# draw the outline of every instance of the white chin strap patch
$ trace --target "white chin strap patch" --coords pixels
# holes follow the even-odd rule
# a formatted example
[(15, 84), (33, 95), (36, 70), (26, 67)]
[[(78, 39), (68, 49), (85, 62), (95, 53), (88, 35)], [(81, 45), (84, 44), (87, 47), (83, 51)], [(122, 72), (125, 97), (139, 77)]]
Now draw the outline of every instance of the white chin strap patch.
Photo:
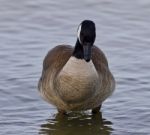
[(81, 23), (78, 28), (77, 35), (78, 38), (80, 43), (81, 43), (80, 37), (81, 27)]

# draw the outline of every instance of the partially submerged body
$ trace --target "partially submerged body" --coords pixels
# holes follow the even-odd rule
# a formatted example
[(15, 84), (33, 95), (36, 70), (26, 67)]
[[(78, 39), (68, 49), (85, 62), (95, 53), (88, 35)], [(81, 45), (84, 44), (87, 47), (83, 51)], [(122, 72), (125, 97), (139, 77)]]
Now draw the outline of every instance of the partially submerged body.
[(61, 45), (56, 47), (49, 52), (45, 58), (43, 65), (43, 69), (42, 76), (39, 82), (39, 90), (42, 96), (45, 100), (51, 104), (55, 105), (59, 110), (71, 111), (74, 110), (82, 110), (93, 109), (101, 105), (104, 100), (111, 95), (114, 90), (115, 86), (115, 82), (113, 77), (110, 71), (109, 72), (108, 64), (106, 58), (101, 50), (94, 46), (92, 50), (92, 58), (89, 63), (82, 59), (77, 59), (71, 55), (74, 49), (70, 46), (65, 45)]
[(107, 60), (103, 52), (97, 47), (93, 45), (96, 37), (95, 26), (94, 22), (88, 20), (84, 20), (80, 25), (78, 29), (78, 36), (76, 44), (74, 48), (68, 45), (61, 45), (57, 46), (48, 52), (48, 53), (44, 60), (43, 64), (43, 68), (42, 75), (39, 81), (38, 87), (40, 92), (42, 96), (47, 102), (56, 106), (58, 110), (62, 112), (71, 111), (76, 111), (92, 109), (94, 112), (99, 111), (101, 105), (105, 99), (111, 95), (115, 88), (115, 82), (114, 78), (109, 69)]

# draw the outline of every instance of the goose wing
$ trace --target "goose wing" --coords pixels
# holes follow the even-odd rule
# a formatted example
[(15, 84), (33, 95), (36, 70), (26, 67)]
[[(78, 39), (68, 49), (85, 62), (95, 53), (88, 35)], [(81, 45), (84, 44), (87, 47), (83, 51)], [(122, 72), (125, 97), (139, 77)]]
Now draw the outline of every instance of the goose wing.
[(92, 50), (93, 48), (92, 53), (92, 60), (94, 64), (96, 69), (98, 72), (102, 72), (103, 70), (103, 68), (108, 68), (108, 62), (106, 57), (102, 51), (103, 50), (100, 50), (97, 46), (93, 46)]
[(64, 66), (71, 56), (72, 54), (73, 48), (69, 45), (59, 45), (53, 48), (53, 49), (49, 51), (45, 58), (43, 62), (43, 71), (45, 71), (54, 67), (57, 68), (54, 70), (59, 70)]
[(63, 67), (67, 62), (71, 56), (73, 51), (73, 50), (72, 46), (68, 45), (59, 45), (55, 47), (49, 51), (44, 59), (43, 64), (42, 76), (41, 77), (38, 84), (38, 89), (40, 89), (41, 82), (44, 82), (42, 83), (46, 82), (47, 75), (48, 73), (52, 73), (57, 74)]
[(105, 55), (104, 54), (98, 47), (94, 46), (93, 49), (92, 54), (92, 58), (93, 64), (94, 64), (97, 71), (99, 75), (102, 80), (101, 85), (100, 87), (102, 91), (105, 91), (103, 97), (106, 97), (104, 96), (108, 97), (108, 95), (111, 95), (115, 88), (115, 80), (112, 74), (109, 69), (107, 60)]

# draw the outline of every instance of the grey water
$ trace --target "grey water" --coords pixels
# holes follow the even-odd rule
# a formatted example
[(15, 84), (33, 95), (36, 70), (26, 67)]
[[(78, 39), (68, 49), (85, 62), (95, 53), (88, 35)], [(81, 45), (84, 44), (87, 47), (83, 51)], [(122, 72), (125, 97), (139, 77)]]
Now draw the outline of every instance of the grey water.
[[(150, 0), (115, 0), (85, 0), (81, 1), (69, 0), (0, 0), (0, 135), (77, 135), (150, 135)], [(116, 80), (117, 84), (116, 90), (112, 96), (104, 102), (101, 111), (98, 115), (94, 116), (88, 111), (72, 113), (66, 117), (60, 117), (57, 113), (56, 108), (43, 101), (40, 96), (37, 89), (37, 83), (41, 74), (42, 66), (42, 62), (48, 50), (59, 44), (69, 44), (74, 45), (76, 40), (77, 33), (77, 28), (80, 22), (85, 19), (92, 19), (96, 24), (97, 32), (97, 36), (95, 44), (103, 50), (108, 59), (110, 68)]]

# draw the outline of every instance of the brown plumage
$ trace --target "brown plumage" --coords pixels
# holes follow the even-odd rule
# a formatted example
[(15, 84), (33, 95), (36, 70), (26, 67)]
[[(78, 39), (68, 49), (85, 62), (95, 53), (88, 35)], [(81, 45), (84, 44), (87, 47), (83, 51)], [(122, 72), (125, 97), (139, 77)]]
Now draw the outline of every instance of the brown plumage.
[(95, 23), (89, 20), (84, 20), (80, 25), (78, 29), (78, 36), (76, 44), (74, 48), (69, 45), (60, 45), (55, 47), (49, 51), (45, 58), (43, 62), (43, 68), (42, 75), (39, 81), (38, 86), (40, 92), (42, 96), (47, 102), (56, 106), (59, 112), (74, 111), (92, 109), (93, 113), (98, 112), (104, 100), (111, 95), (115, 88), (115, 82), (114, 78), (109, 69), (107, 60), (103, 52), (97, 47), (93, 45), (95, 40), (96, 35), (95, 30)]
[[(106, 58), (104, 54), (98, 47), (94, 46), (93, 45), (92, 52), (92, 61), (101, 79), (100, 78), (99, 85), (99, 90), (98, 94), (97, 94), (91, 98), (84, 101), (80, 103), (79, 102), (75, 103), (71, 103), (63, 101), (60, 96), (57, 89), (56, 83), (58, 75), (71, 56), (74, 48), (68, 45), (59, 45), (54, 48), (48, 52), (47, 56), (45, 58), (43, 64), (43, 69), (41, 78), (40, 78), (38, 87), (41, 94), (44, 99), (48, 102), (56, 106), (59, 110), (63, 110), (67, 111), (72, 110), (83, 110), (92, 109), (97, 107), (102, 104), (102, 103), (107, 97), (111, 95), (114, 89), (115, 85), (114, 79), (108, 68), (108, 63)], [(69, 81), (65, 83), (69, 83)], [(70, 89), (70, 93), (72, 92)], [(76, 85), (81, 85), (79, 84), (78, 84)]]

